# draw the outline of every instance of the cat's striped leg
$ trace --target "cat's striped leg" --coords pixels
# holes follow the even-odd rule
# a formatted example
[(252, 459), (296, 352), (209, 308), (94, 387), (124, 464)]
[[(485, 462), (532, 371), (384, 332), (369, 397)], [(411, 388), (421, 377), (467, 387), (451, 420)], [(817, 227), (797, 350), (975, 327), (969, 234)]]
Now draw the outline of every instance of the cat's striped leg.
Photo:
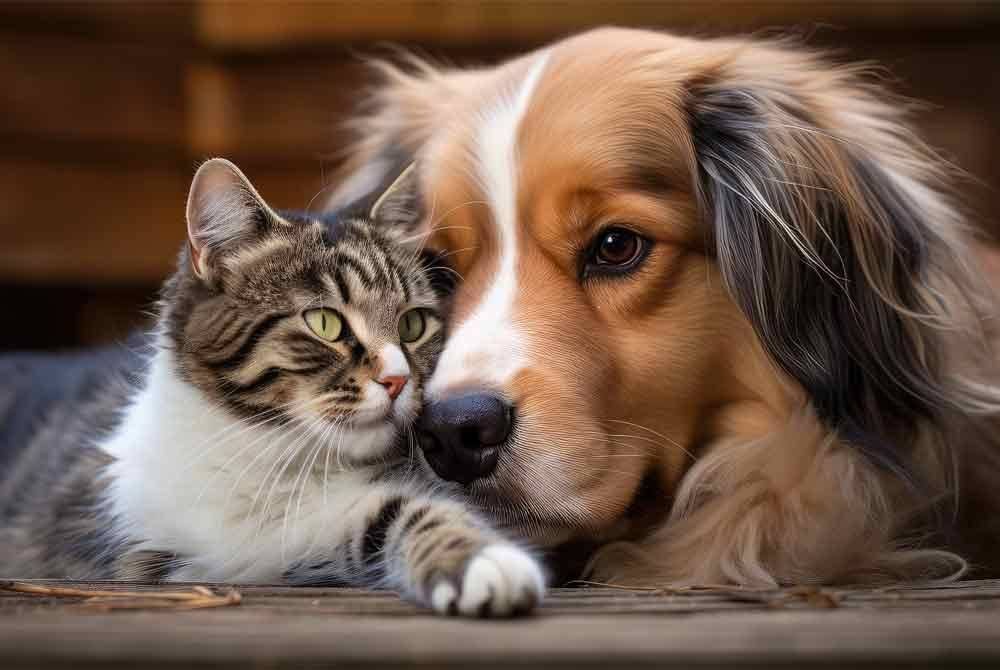
[(401, 515), (392, 533), (386, 536), (386, 548), (391, 568), (407, 586), (408, 592), (424, 603), (443, 613), (503, 616), (530, 611), (542, 597), (545, 583), (542, 568), (536, 559), (523, 549), (500, 536), (462, 506), (448, 501), (411, 501), (406, 516)]
[(442, 613), (475, 616), (507, 616), (530, 611), (540, 600), (544, 591), (545, 579), (539, 562), (524, 549), (505, 539), (462, 505), (430, 496), (394, 494), (381, 491), (370, 494), (353, 508), (348, 526), (353, 531), (332, 551), (312, 560), (299, 562), (288, 570), (285, 576), (289, 583), (307, 585), (332, 584), (372, 586), (397, 590), (419, 603)]

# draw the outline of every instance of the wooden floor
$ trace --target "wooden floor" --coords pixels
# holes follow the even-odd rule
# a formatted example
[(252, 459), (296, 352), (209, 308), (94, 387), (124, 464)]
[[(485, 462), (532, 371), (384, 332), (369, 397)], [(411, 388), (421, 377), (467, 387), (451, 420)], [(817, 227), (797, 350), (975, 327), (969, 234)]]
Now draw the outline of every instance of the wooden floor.
[[(97, 600), (0, 591), (0, 668), (49, 667), (194, 667), (219, 664), (231, 667), (508, 667), (618, 667), (639, 666), (716, 668), (815, 667), (1000, 667), (1000, 581), (980, 581), (940, 588), (754, 591), (713, 589), (646, 591), (590, 587), (554, 590), (536, 615), (508, 622), (434, 617), (403, 602), (391, 594), (342, 589), (239, 587), (240, 603), (204, 609), (181, 609), (202, 601), (150, 601), (143, 598)], [(112, 583), (82, 585), (57, 582), (32, 582), (36, 584), (163, 593), (180, 587), (135, 587)]]

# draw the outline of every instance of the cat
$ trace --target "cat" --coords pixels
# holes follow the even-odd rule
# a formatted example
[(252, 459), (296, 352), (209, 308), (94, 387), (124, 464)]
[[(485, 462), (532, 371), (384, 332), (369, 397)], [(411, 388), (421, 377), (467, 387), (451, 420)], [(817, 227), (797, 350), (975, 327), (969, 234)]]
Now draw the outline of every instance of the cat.
[(363, 217), (315, 217), (272, 210), (237, 166), (221, 158), (204, 162), (193, 179), (187, 206), (188, 240), (175, 273), (163, 286), (149, 357), (131, 351), (9, 357), (0, 362), (0, 446), (0, 576), (353, 585), (390, 588), (437, 612), (502, 616), (531, 610), (544, 594), (545, 575), (532, 553), (502, 536), (474, 512), (424, 481), (414, 469), (412, 424), (420, 409), (422, 385), (432, 370), (445, 336), (439, 287), (420, 253), (412, 197), (415, 168), (406, 169)]

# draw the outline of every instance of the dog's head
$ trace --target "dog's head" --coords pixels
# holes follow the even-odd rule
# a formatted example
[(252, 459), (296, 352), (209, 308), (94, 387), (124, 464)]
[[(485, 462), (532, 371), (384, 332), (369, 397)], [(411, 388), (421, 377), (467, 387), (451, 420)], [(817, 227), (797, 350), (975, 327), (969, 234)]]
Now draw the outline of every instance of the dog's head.
[(939, 178), (935, 165), (901, 121), (902, 108), (851, 67), (830, 67), (813, 54), (779, 44), (734, 40), (695, 40), (648, 32), (611, 29), (586, 33), (492, 69), (443, 73), (421, 65), (409, 73), (390, 68), (347, 182), (335, 200), (346, 201), (381, 177), (380, 162), (389, 151), (407, 151), (417, 162), (428, 246), (457, 278), (448, 343), (428, 387), (425, 459), (442, 478), (459, 482), (499, 519), (550, 541), (619, 535), (667, 511), (666, 501), (692, 463), (715, 444), (764, 435), (805, 405), (825, 425), (890, 467), (902, 457), (909, 432), (951, 401), (935, 333), (949, 310), (931, 279), (952, 271), (957, 216), (932, 186)]

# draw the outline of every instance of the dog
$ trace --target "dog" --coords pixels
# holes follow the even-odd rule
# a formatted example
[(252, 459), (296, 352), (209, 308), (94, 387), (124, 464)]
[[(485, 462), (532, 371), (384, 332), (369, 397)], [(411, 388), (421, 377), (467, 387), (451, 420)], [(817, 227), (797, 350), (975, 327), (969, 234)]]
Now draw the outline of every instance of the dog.
[(995, 418), (1000, 405), (992, 316), (995, 298), (980, 268), (976, 243), (955, 203), (953, 171), (913, 134), (904, 102), (890, 95), (864, 66), (830, 64), (823, 55), (781, 40), (689, 38), (642, 30), (606, 28), (576, 35), (492, 68), (447, 70), (418, 61), (378, 65), (384, 79), (355, 123), (359, 132), (328, 208), (344, 208), (374, 188), (401, 159), (416, 166), (414, 202), (421, 203), (425, 247), (454, 279), (448, 342), (430, 382), (421, 438), (424, 459), (439, 478), (464, 491), (505, 528), (551, 550), (554, 562), (586, 550), (587, 561), (567, 574), (629, 585), (834, 583), (953, 578), (997, 567), (998, 444)]

